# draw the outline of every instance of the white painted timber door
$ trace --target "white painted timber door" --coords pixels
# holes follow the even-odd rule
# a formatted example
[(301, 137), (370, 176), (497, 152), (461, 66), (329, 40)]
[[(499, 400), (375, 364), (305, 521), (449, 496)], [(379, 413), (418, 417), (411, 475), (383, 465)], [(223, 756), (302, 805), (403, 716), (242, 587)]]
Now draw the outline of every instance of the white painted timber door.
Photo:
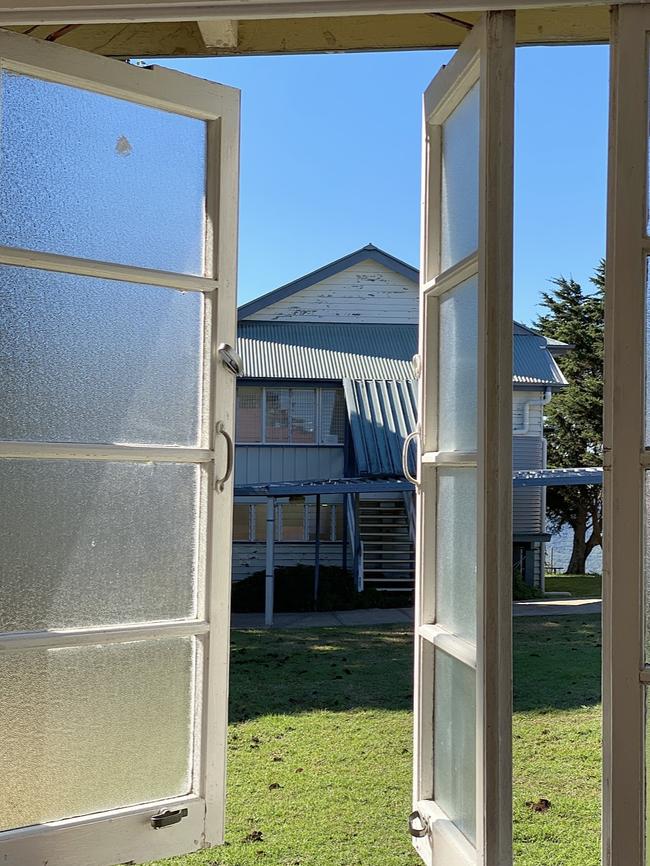
[(95, 866), (144, 862), (222, 842), (227, 704), (234, 377), (220, 360), (219, 343), (234, 344), (239, 103), (238, 91), (160, 68), (140, 68), (3, 31), (0, 35), (0, 383), (0, 863), (10, 866)]
[(511, 553), (512, 236), (513, 89), (514, 83), (514, 13), (487, 13), (429, 87), (424, 98), (423, 223), (420, 346), (421, 359), (416, 618), (414, 809), (409, 824), (422, 859), (433, 866), (504, 866), (511, 862)]

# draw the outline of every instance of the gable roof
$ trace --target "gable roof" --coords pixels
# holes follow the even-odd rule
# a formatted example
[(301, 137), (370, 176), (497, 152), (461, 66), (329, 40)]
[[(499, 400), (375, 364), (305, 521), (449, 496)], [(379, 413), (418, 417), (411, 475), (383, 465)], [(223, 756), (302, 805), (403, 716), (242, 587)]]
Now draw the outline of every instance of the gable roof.
[(419, 281), (419, 273), (417, 269), (371, 244), (369, 244), (310, 273), (261, 296), (239, 307), (238, 318), (241, 320), (269, 306), (285, 299), (328, 278), (348, 269), (364, 261), (372, 260), (390, 269), (416, 283)]

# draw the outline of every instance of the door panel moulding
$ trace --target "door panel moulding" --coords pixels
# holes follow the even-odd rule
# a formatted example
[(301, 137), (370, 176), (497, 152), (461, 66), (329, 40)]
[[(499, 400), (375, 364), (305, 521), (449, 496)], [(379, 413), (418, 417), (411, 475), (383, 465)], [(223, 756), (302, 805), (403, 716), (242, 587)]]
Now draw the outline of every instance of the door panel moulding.
[[(62, 33), (58, 23), (18, 26), (10, 28), (44, 40), (56, 33), (56, 42), (111, 57), (233, 56), (297, 54), (327, 52), (408, 50), (444, 48), (456, 48), (479, 17), (479, 12), (445, 10), (443, 13), (371, 15), (285, 19), (210, 21), (162, 21), (146, 23), (86, 23)], [(604, 43), (609, 40), (609, 18), (607, 5), (520, 9), (517, 14), (516, 39), (519, 45), (551, 44)], [(5, 20), (5, 13), (0, 10), (0, 24)], [(220, 32), (225, 37), (218, 45)]]

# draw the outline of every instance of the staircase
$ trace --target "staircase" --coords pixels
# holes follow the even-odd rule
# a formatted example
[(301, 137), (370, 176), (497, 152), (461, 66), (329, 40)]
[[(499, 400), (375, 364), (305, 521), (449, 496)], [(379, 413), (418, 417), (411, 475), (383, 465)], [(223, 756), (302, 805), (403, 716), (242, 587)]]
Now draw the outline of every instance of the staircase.
[(412, 542), (408, 515), (402, 499), (381, 501), (361, 499), (359, 503), (359, 515), (358, 522), (360, 537), (363, 543), (363, 575), (365, 587), (373, 587), (381, 591), (406, 592), (414, 589), (414, 547)]

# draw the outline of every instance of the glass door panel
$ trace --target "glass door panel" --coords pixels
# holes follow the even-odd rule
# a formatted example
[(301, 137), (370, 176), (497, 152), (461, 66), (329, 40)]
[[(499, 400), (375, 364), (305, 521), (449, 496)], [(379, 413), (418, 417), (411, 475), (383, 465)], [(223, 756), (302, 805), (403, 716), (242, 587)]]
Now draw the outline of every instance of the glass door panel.
[(434, 866), (503, 866), (511, 860), (511, 675), (510, 661), (511, 575), (512, 211), (512, 142), (514, 71), (514, 16), (510, 13), (487, 13), (428, 88), (424, 100), (424, 195), (421, 306), (420, 464), (419, 468), (416, 618), (415, 806), (426, 832), (414, 841), (425, 862)]
[(4, 391), (0, 426), (0, 622), (0, 725), (4, 733), (0, 749), (0, 860), (16, 866), (106, 866), (181, 854), (222, 841), (223, 823), (232, 492), (222, 433), (229, 438), (233, 426), (234, 382), (212, 347), (222, 342), (234, 345), (238, 99), (237, 92), (162, 69), (140, 69), (7, 32), (0, 34), (2, 106), (0, 118), (0, 375)]

